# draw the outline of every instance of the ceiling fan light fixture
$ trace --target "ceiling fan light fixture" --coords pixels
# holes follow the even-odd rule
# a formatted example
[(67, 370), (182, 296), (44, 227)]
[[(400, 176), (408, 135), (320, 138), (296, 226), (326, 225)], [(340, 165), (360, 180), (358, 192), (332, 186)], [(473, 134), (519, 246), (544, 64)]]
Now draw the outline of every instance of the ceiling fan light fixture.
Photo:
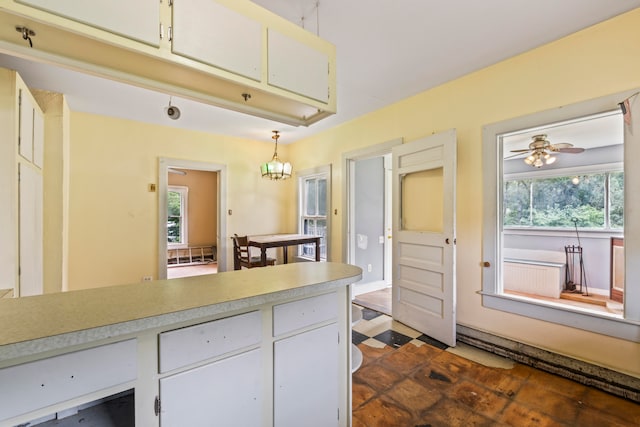
[(532, 136), (533, 141), (529, 144), (528, 149), (520, 149), (512, 150), (510, 151), (517, 154), (504, 158), (509, 159), (512, 157), (518, 156), (522, 153), (528, 152), (528, 156), (523, 159), (525, 164), (538, 168), (542, 167), (544, 165), (550, 165), (556, 162), (557, 158), (554, 154), (557, 153), (581, 153), (585, 151), (583, 148), (575, 147), (569, 143), (563, 143), (551, 144), (547, 139), (546, 133)]

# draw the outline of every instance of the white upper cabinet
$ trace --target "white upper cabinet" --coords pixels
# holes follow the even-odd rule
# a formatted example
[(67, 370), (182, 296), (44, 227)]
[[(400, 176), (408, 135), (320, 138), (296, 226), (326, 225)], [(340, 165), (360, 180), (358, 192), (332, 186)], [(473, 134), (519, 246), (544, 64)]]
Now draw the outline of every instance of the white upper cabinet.
[(90, 1), (82, 0), (17, 0), (18, 3), (22, 3), (72, 20), (124, 36), (155, 46), (159, 46), (160, 31), (159, 27), (160, 13), (160, 0), (94, 0)]
[(259, 81), (261, 76), (262, 27), (260, 22), (254, 20), (211, 0), (181, 0), (174, 3), (173, 8), (173, 25), (172, 52), (216, 67), (228, 71)]
[(270, 85), (282, 88), (319, 101), (328, 102), (329, 98), (329, 56), (277, 31), (269, 28), (268, 35), (268, 49), (269, 77), (268, 81)]
[[(34, 58), (178, 96), (296, 126), (307, 126), (335, 113), (337, 106), (334, 46), (295, 24), (249, 1), (227, 0), (92, 0), (0, 0), (0, 20), (19, 27), (25, 26), (34, 33), (32, 37), (33, 49), (27, 50)], [(23, 55), (26, 43), (20, 32), (7, 31), (0, 34), (0, 42), (10, 55), (13, 50)]]

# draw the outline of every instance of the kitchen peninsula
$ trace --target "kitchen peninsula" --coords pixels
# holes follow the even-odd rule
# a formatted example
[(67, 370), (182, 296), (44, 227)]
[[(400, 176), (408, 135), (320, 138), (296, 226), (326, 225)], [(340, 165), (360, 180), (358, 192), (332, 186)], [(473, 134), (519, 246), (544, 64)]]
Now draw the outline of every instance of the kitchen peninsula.
[(225, 425), (286, 426), (292, 425), (350, 426), (351, 389), (350, 366), (350, 285), (362, 278), (359, 267), (336, 263), (296, 263), (284, 265), (186, 278), (156, 281), (15, 299), (0, 300), (0, 401), (0, 426), (13, 426), (125, 392), (133, 393), (135, 404), (135, 424), (145, 426)]

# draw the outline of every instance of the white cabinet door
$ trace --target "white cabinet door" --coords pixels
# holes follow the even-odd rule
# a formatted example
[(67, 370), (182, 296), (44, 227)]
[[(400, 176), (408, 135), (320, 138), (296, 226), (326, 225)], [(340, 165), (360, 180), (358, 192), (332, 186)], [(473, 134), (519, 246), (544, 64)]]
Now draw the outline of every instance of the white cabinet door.
[(325, 103), (329, 101), (329, 59), (327, 55), (272, 29), (268, 30), (268, 84), (288, 90)]
[(260, 22), (253, 20), (211, 0), (182, 0), (173, 4), (173, 29), (172, 52), (255, 80), (261, 80), (261, 70), (262, 27)]
[(23, 89), (19, 89), (20, 102), (19, 117), (19, 154), (26, 159), (33, 162), (33, 143), (34, 103), (29, 93)]
[(161, 406), (160, 423), (162, 427), (205, 426), (262, 426), (263, 392), (263, 374), (262, 353), (260, 348), (164, 378), (160, 380), (160, 392)]
[(274, 350), (274, 425), (278, 427), (296, 427), (302, 425), (306, 427), (320, 427), (337, 426), (339, 422), (338, 417), (339, 373), (338, 366), (339, 351), (337, 323), (329, 325), (277, 341)]
[(18, 2), (85, 24), (155, 46), (159, 46), (160, 0), (138, 0), (134, 1), (126, 0), (95, 0), (91, 1), (77, 0), (18, 0)]
[(33, 167), (20, 162), (19, 167), (19, 263), (20, 267), (19, 284), (19, 296), (39, 295), (43, 293), (43, 186), (42, 175)]

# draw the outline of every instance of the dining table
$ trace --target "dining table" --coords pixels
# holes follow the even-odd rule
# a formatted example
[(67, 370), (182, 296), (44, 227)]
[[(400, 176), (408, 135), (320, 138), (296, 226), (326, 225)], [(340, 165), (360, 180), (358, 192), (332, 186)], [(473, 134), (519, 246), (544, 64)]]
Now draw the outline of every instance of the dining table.
[(267, 257), (267, 249), (281, 247), (283, 248), (283, 263), (288, 264), (288, 247), (302, 244), (313, 243), (315, 244), (315, 261), (320, 262), (320, 241), (322, 236), (302, 234), (271, 234), (269, 235), (263, 235), (249, 236), (248, 243), (249, 246), (259, 248), (261, 252), (261, 265), (266, 267)]

